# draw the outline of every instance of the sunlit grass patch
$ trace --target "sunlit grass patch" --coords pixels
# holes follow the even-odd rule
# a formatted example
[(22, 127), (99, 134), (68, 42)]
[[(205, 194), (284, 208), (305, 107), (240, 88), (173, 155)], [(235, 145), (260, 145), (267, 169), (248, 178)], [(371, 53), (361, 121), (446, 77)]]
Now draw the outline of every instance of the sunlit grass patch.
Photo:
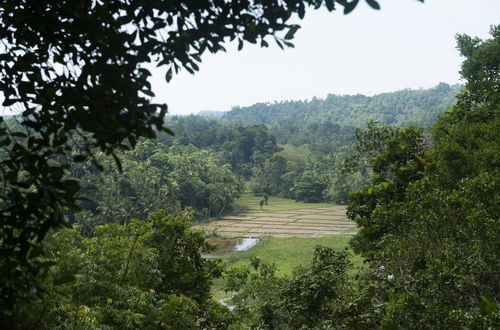
[(332, 206), (335, 204), (325, 203), (313, 203), (297, 202), (293, 200), (285, 198), (272, 196), (269, 197), (268, 205), (264, 205), (262, 210), (259, 205), (259, 201), (263, 196), (255, 196), (251, 193), (244, 193), (240, 198), (235, 201), (234, 205), (234, 209), (238, 211), (250, 212), (281, 211), (292, 210), (306, 208), (310, 208), (327, 207)]
[[(322, 237), (307, 238), (301, 237), (265, 237), (262, 242), (246, 252), (233, 253), (227, 256), (226, 261), (227, 268), (244, 266), (249, 264), (251, 258), (257, 256), (264, 262), (276, 264), (279, 275), (288, 275), (292, 273), (293, 268), (299, 265), (306, 265), (310, 263), (312, 259), (315, 246), (319, 245), (339, 249), (343, 249), (348, 248), (348, 244), (350, 237), (342, 235), (330, 235)], [(355, 267), (362, 266), (362, 257), (353, 254), (351, 259)]]
[[(356, 268), (363, 267), (363, 260), (359, 255), (355, 255), (348, 247), (350, 237), (342, 235), (330, 235), (322, 237), (312, 237), (308, 238), (298, 237), (291, 237), (287, 238), (281, 237), (262, 237), (259, 243), (248, 251), (238, 252), (233, 252), (225, 256), (224, 262), (227, 269), (235, 267), (248, 266), (252, 257), (259, 257), (262, 262), (275, 263), (278, 269), (277, 274), (281, 276), (291, 275), (294, 268), (300, 265), (307, 265), (311, 263), (313, 255), (314, 248), (318, 245), (324, 246), (336, 249), (343, 249), (347, 248), (352, 254), (351, 260), (354, 267), (351, 273), (354, 273)], [(212, 289), (212, 294), (217, 301), (231, 296), (223, 290), (225, 279), (220, 278), (215, 280)]]

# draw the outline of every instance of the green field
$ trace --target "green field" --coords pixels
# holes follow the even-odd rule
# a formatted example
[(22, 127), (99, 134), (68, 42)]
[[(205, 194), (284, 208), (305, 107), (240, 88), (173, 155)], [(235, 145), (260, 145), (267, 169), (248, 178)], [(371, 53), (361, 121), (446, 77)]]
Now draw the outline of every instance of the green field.
[[(298, 265), (306, 265), (312, 260), (313, 252), (315, 246), (320, 245), (337, 249), (346, 249), (351, 236), (337, 235), (328, 235), (321, 237), (263, 237), (257, 245), (249, 250), (244, 252), (234, 252), (226, 255), (225, 260), (227, 267), (237, 267), (249, 264), (250, 258), (257, 256), (264, 262), (275, 263), (278, 268), (278, 274), (283, 275), (291, 274), (293, 268)], [(308, 208), (332, 207), (335, 204), (323, 203), (304, 203), (285, 198), (271, 196), (269, 199), (269, 205), (265, 205), (261, 211), (258, 201), (262, 196), (255, 196), (251, 193), (243, 193), (239, 199), (235, 201), (235, 210), (240, 213), (247, 213), (267, 211), (283, 211)], [(355, 266), (362, 266), (362, 261), (361, 257), (353, 255), (352, 261)]]
[[(223, 259), (227, 268), (248, 266), (252, 257), (258, 256), (262, 262), (273, 263), (277, 266), (277, 274), (281, 276), (291, 275), (293, 269), (300, 265), (308, 265), (312, 260), (314, 248), (318, 245), (339, 249), (348, 249), (348, 243), (351, 237), (344, 235), (328, 235), (321, 237), (262, 237), (260, 242), (254, 247), (247, 251), (241, 252), (232, 252), (225, 255)], [(284, 198), (271, 196), (269, 199), (269, 205), (264, 205), (263, 209), (261, 210), (258, 202), (262, 196), (255, 196), (251, 193), (244, 193), (239, 199), (235, 201), (234, 211), (242, 216), (246, 213), (259, 213), (284, 211), (302, 209), (308, 208), (312, 209), (324, 207), (334, 207), (334, 204), (324, 203), (308, 203), (298, 202)], [(222, 290), (224, 283), (224, 279), (217, 279), (214, 284), (213, 289), (214, 298), (219, 299), (226, 297), (226, 295)], [(355, 268), (362, 266), (362, 257), (352, 254), (352, 262)]]
[[(312, 260), (314, 248), (318, 245), (339, 249), (343, 249), (347, 248), (350, 237), (341, 235), (330, 235), (328, 236), (313, 238), (291, 237), (265, 237), (254, 247), (247, 251), (241, 252), (234, 252), (225, 256), (224, 261), (227, 269), (249, 265), (251, 257), (258, 256), (264, 262), (273, 263), (278, 267), (277, 274), (281, 276), (291, 275), (293, 269), (299, 265), (308, 265)], [(229, 297), (223, 290), (224, 279), (216, 279), (212, 288), (212, 293), (216, 300)], [(361, 257), (353, 254), (349, 248), (349, 250), (352, 254), (351, 260), (354, 266), (353, 271), (357, 268), (362, 267), (363, 261)]]
[[(331, 235), (327, 236), (314, 238), (292, 237), (266, 237), (252, 249), (244, 252), (235, 252), (226, 256), (226, 264), (228, 268), (248, 265), (251, 258), (257, 256), (263, 261), (276, 264), (279, 275), (288, 275), (292, 273), (293, 268), (299, 265), (306, 265), (311, 262), (315, 246), (319, 245), (339, 249), (343, 249), (347, 248), (350, 237), (341, 235)], [(360, 256), (353, 255), (352, 260), (354, 266), (362, 266), (362, 260)]]
[(240, 212), (251, 212), (274, 211), (282, 211), (307, 208), (329, 207), (335, 204), (323, 203), (313, 203), (297, 202), (290, 199), (272, 196), (269, 198), (268, 205), (263, 206), (262, 211), (259, 205), (259, 201), (263, 196), (255, 196), (251, 193), (243, 193), (240, 198), (235, 201), (234, 206), (235, 211)]

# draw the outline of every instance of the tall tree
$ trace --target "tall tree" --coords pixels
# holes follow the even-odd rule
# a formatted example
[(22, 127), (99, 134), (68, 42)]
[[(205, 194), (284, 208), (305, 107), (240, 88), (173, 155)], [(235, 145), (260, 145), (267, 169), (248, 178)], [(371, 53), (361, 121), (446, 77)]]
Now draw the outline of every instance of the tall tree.
[(353, 242), (354, 247), (372, 259), (372, 272), (380, 289), (378, 296), (385, 296), (383, 323), (418, 329), (422, 325), (431, 328), (461, 328), (485, 329), (498, 327), (500, 317), (500, 280), (499, 276), (500, 226), (500, 155), (500, 109), (499, 105), (500, 83), (498, 72), (500, 65), (500, 25), (491, 29), (491, 39), (483, 40), (463, 35), (457, 36), (458, 48), (465, 60), (462, 65), (462, 75), (466, 80), (465, 90), (457, 96), (458, 104), (441, 117), (432, 130), (431, 143), (423, 150), (411, 135), (399, 134), (387, 140), (389, 147), (373, 160), (375, 176), (372, 184), (354, 195), (349, 214), (361, 227)]

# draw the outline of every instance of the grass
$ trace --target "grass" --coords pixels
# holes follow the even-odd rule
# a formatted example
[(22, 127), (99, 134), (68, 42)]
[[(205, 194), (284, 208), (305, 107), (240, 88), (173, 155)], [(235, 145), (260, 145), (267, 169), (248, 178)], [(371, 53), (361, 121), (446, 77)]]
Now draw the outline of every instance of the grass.
[[(265, 237), (255, 246), (248, 251), (240, 252), (234, 252), (227, 255), (224, 260), (227, 269), (235, 267), (248, 266), (252, 257), (258, 256), (264, 262), (276, 264), (278, 276), (287, 276), (292, 274), (292, 270), (299, 265), (307, 265), (311, 263), (315, 246), (319, 245), (339, 249), (343, 249), (348, 248), (348, 244), (350, 237), (341, 235), (328, 235), (328, 236), (312, 238), (292, 237), (285, 238), (281, 237)], [(220, 278), (215, 280), (212, 289), (212, 294), (214, 299), (218, 300), (229, 297), (223, 290), (225, 279)], [(363, 259), (358, 255), (352, 254), (351, 260), (353, 264), (354, 268), (351, 272), (356, 268), (363, 267)]]
[(313, 203), (297, 202), (293, 200), (285, 198), (277, 197), (273, 196), (269, 197), (268, 205), (263, 206), (262, 211), (259, 205), (259, 201), (263, 196), (254, 196), (253, 193), (243, 193), (239, 199), (235, 201), (234, 206), (234, 210), (241, 212), (255, 212), (278, 211), (294, 210), (295, 209), (311, 208), (326, 207), (332, 206), (335, 204), (325, 203)]
[[(319, 245), (339, 249), (343, 249), (347, 248), (350, 237), (339, 235), (329, 235), (327, 236), (314, 238), (292, 237), (266, 237), (258, 244), (250, 250), (243, 252), (233, 253), (227, 256), (226, 260), (226, 264), (228, 268), (248, 265), (251, 258), (257, 256), (263, 261), (276, 264), (279, 275), (288, 275), (292, 273), (293, 268), (299, 265), (306, 265), (310, 263), (312, 259), (315, 246)], [(353, 255), (351, 260), (356, 268), (362, 266), (362, 257)]]
[[(349, 236), (339, 235), (328, 235), (321, 237), (265, 237), (255, 246), (248, 251), (240, 252), (234, 252), (227, 254), (224, 258), (224, 262), (227, 268), (244, 266), (248, 266), (251, 258), (257, 256), (264, 262), (277, 264), (277, 275), (282, 276), (291, 275), (293, 269), (300, 265), (308, 265), (312, 260), (314, 248), (318, 245), (339, 249), (344, 249), (348, 248)], [(283, 211), (308, 208), (331, 207), (335, 204), (323, 203), (309, 203), (297, 202), (289, 199), (271, 196), (269, 199), (269, 205), (265, 205), (261, 211), (258, 201), (262, 196), (255, 196), (251, 193), (243, 193), (241, 198), (235, 201), (235, 212), (244, 213)], [(222, 289), (224, 285), (224, 279), (216, 279), (212, 288), (213, 297), (217, 300), (228, 297)], [(362, 267), (362, 259), (360, 256), (352, 255), (351, 260), (355, 268)]]

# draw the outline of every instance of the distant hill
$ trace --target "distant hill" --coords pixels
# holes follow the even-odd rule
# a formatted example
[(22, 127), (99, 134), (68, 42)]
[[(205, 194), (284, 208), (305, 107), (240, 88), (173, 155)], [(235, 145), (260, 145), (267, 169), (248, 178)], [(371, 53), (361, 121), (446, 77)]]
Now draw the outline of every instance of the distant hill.
[(226, 112), (222, 111), (210, 110), (202, 110), (195, 114), (167, 114), (165, 117), (166, 120), (177, 120), (180, 118), (184, 118), (189, 117), (196, 116), (208, 119), (215, 119), (222, 118)]
[(363, 127), (371, 120), (386, 124), (414, 125), (421, 127), (430, 126), (436, 119), (437, 115), (443, 113), (455, 104), (455, 95), (464, 87), (460, 85), (449, 85), (445, 83), (439, 83), (435, 88), (414, 90), (408, 89), (373, 96), (357, 95), (328, 95), (325, 99), (315, 98), (309, 101), (287, 101), (271, 103), (261, 103), (246, 107), (236, 107), (224, 114), (223, 118), (233, 121), (237, 121), (247, 125), (262, 124), (269, 126), (286, 125), (299, 122), (304, 123), (319, 123), (330, 122), (340, 126)]
[(202, 117), (209, 118), (222, 118), (225, 114), (227, 112), (222, 111), (208, 110), (205, 110), (198, 112), (197, 115)]

